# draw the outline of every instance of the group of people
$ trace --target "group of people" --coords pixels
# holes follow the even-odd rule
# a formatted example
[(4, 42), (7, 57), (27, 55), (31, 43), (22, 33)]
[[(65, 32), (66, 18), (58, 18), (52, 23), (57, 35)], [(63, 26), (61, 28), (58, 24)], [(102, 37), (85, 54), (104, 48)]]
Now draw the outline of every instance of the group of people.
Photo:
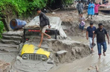
[(101, 6), (97, 3), (94, 4), (93, 2), (90, 2), (88, 6), (88, 14), (87, 19), (91, 14), (91, 18), (92, 20), (92, 16), (95, 15), (97, 16), (98, 14), (99, 6)]
[(101, 23), (98, 24), (98, 28), (96, 30), (96, 28), (93, 24), (93, 22), (90, 22), (90, 26), (88, 28), (87, 26), (86, 35), (87, 41), (89, 39), (91, 51), (92, 53), (94, 51), (93, 48), (95, 45), (96, 39), (97, 41), (97, 46), (99, 58), (101, 58), (101, 46), (103, 46), (103, 55), (106, 56), (105, 51), (106, 53), (107, 48), (106, 39), (105, 41), (105, 36), (107, 36), (108, 42), (109, 45), (109, 36), (105, 28), (103, 28), (103, 24)]
[(83, 3), (82, 4), (80, 0), (78, 4), (77, 3), (77, 8), (79, 16), (80, 16), (79, 21), (80, 22), (79, 27), (82, 31), (83, 32), (85, 24), (85, 22), (89, 17), (90, 15), (92, 20), (93, 15), (97, 17), (99, 8), (100, 5), (97, 3), (94, 4), (93, 2), (90, 2), (88, 6), (88, 9), (87, 14), (88, 12), (87, 18), (84, 18), (83, 16), (83, 12), (84, 8)]
[[(103, 28), (103, 24), (101, 23), (98, 24), (98, 28), (96, 28), (93, 24), (93, 22), (90, 22), (90, 26), (88, 27), (87, 28), (86, 33), (86, 37), (88, 41), (89, 39), (91, 52), (95, 51), (93, 49), (96, 44), (95, 42), (97, 41), (98, 53), (100, 59), (101, 57), (101, 46), (103, 46), (103, 54), (105, 57), (106, 54), (105, 53), (107, 49), (107, 44), (106, 43), (105, 36), (107, 36), (108, 42), (109, 45), (109, 36), (106, 30), (106, 29)], [(84, 10), (83, 2), (82, 4), (80, 0), (79, 3), (78, 2), (77, 7), (78, 13), (80, 17), (79, 18), (79, 23), (80, 21), (79, 27), (82, 31), (83, 32), (85, 24), (85, 22), (88, 18), (90, 15), (92, 20), (92, 18), (95, 14), (97, 17), (98, 13), (98, 10), (100, 5), (97, 3), (94, 4), (93, 2), (90, 2), (88, 6), (88, 12), (87, 10), (88, 16), (87, 14), (87, 18), (86, 20), (83, 16), (83, 8)]]
[[(92, 20), (92, 16), (95, 15), (97, 16), (98, 14), (98, 12), (100, 4), (96, 3), (95, 4), (92, 2), (90, 2), (88, 6), (88, 9), (87, 14), (88, 12), (87, 19), (90, 15)], [(81, 15), (79, 14), (83, 14), (84, 7), (83, 2), (82, 4), (80, 0), (79, 3), (77, 5), (78, 14)]]

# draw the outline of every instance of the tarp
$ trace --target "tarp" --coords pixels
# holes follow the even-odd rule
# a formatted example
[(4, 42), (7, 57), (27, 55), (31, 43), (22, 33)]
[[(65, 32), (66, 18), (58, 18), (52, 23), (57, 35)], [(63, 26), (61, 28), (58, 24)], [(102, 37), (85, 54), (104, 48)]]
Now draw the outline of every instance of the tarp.
[[(59, 32), (61, 37), (65, 37), (66, 39), (67, 36), (63, 30), (61, 25), (62, 23), (61, 19), (58, 17), (54, 17), (48, 16), (50, 22), (51, 28), (52, 29), (57, 29)], [(37, 25), (38, 27), (40, 23), (39, 19), (39, 16), (37, 16), (29, 22), (25, 27), (26, 28), (32, 27), (31, 28), (35, 26), (36, 27)]]

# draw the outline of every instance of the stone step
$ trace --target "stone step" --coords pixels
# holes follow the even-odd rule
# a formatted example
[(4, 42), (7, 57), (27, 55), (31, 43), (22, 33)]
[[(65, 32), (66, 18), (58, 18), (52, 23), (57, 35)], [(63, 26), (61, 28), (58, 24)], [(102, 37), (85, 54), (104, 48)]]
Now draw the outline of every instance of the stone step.
[(19, 45), (7, 44), (0, 43), (0, 47), (4, 47), (9, 48), (7, 47), (13, 48), (17, 48), (18, 46)]
[(22, 37), (20, 36), (12, 36), (2, 35), (3, 39), (10, 39), (14, 40), (12, 39), (18, 40), (22, 40)]
[(7, 32), (5, 32), (1, 35), (13, 36), (23, 36), (23, 31), (11, 31)]
[(0, 51), (9, 52), (19, 52), (19, 50), (15, 48), (9, 47), (0, 47)]
[(6, 44), (14, 44), (19, 45), (20, 44), (20, 40), (11, 40), (1, 39), (0, 42)]

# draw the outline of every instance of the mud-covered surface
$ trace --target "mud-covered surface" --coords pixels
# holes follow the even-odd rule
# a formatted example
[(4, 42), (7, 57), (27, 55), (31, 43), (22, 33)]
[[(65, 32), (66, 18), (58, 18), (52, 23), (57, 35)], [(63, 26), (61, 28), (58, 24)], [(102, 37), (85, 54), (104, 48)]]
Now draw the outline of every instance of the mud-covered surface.
[[(109, 58), (110, 52), (109, 54), (110, 49), (109, 48), (110, 46), (108, 45), (108, 49), (106, 53), (106, 56), (103, 56), (103, 54), (101, 59), (98, 58), (97, 46), (95, 46), (94, 50), (95, 52), (93, 54), (89, 55), (88, 56), (78, 60), (76, 60), (70, 63), (64, 63), (54, 67), (54, 68), (49, 71), (50, 72), (109, 72), (110, 70), (110, 59), (109, 61), (110, 56)], [(107, 30), (110, 35), (110, 28), (109, 30), (110, 26), (109, 24), (110, 22), (110, 16), (101, 14), (100, 13), (98, 17), (94, 17), (93, 20), (89, 19), (86, 21), (85, 29), (84, 33), (80, 33), (82, 32), (78, 29), (78, 24), (79, 26), (78, 22), (73, 22), (73, 23), (71, 22), (63, 23), (62, 26), (64, 30), (68, 37), (72, 40), (78, 41), (82, 43), (87, 43), (89, 46), (89, 42), (90, 41), (86, 40), (86, 36), (85, 32), (86, 34), (86, 29), (89, 25), (89, 24), (91, 20), (94, 24), (94, 27), (95, 25), (98, 29), (98, 24), (101, 23), (103, 24), (105, 29), (107, 29)], [(86, 14), (83, 15), (86, 17)]]
[(60, 17), (62, 21), (68, 22), (71, 21), (77, 21), (78, 15), (77, 10), (73, 10), (69, 11), (68, 10), (64, 10), (62, 11), (58, 11), (54, 13), (56, 14), (48, 13), (46, 14), (49, 16), (53, 16)]
[(47, 62), (43, 61), (38, 61), (28, 60), (24, 60), (18, 56), (17, 57), (17, 58), (14, 64), (13, 65), (11, 70), (9, 71), (12, 72), (17, 72), (15, 71), (20, 72), (48, 72), (53, 66), (53, 64), (48, 64)]
[[(68, 40), (57, 40), (51, 39), (47, 40), (49, 39), (44, 39), (42, 46), (42, 48), (43, 48), (51, 52), (52, 55), (50, 61), (40, 61), (28, 60), (24, 60), (19, 56), (17, 55), (20, 55), (14, 52), (10, 53), (4, 53), (3, 50), (0, 54), (0, 56), (1, 60), (5, 61), (11, 64), (11, 68), (10, 72), (17, 72), (15, 71), (20, 72), (47, 72), (51, 69), (52, 69), (54, 65), (58, 65), (62, 63), (66, 63), (71, 62), (74, 60), (82, 58), (90, 54), (90, 50), (88, 46), (88, 45), (82, 43), (82, 45), (80, 42)], [(31, 40), (27, 41), (26, 44), (35, 44), (33, 45), (37, 46), (40, 40), (40, 38), (38, 37), (34, 37), (36, 38), (31, 38)], [(68, 52), (65, 54), (61, 52), (58, 51), (61, 51), (64, 50)], [(49, 62), (53, 62), (51, 64), (47, 63)], [(57, 54), (59, 56), (56, 56), (56, 52)]]
[[(78, 17), (77, 11), (66, 11), (64, 12), (55, 12), (57, 13), (52, 16), (60, 16), (61, 20), (63, 21), (62, 26), (63, 29), (67, 36), (67, 38), (66, 39), (62, 39), (58, 38), (57, 40), (53, 39), (45, 39), (47, 38), (45, 37), (41, 47), (42, 48), (48, 51), (52, 54), (50, 59), (47, 61), (40, 61), (28, 60), (24, 60), (19, 56), (18, 52), (16, 52), (0, 51), (0, 60), (4, 61), (10, 64), (11, 65), (11, 69), (10, 72), (49, 72), (47, 71), (52, 72), (97, 72), (96, 69), (100, 71), (98, 72), (109, 72), (110, 70), (109, 52), (110, 48), (109, 50), (108, 48), (107, 55), (106, 57), (101, 56), (103, 57), (99, 60), (98, 58), (97, 51), (97, 47), (94, 48), (95, 52), (92, 54), (90, 54), (89, 42), (90, 41), (86, 40), (86, 34), (85, 34), (87, 26), (89, 26), (89, 22), (92, 21), (93, 21), (95, 26), (97, 27), (98, 23), (100, 23), (100, 22), (104, 24), (104, 26), (107, 30), (109, 33), (110, 24), (109, 26), (110, 20), (109, 22), (110, 17), (106, 15), (100, 14), (97, 18), (95, 17), (94, 16), (93, 20), (87, 20), (85, 28), (84, 33), (81, 32), (78, 27), (79, 26)], [(40, 41), (40, 37), (31, 37), (31, 39), (25, 43), (28, 44), (32, 44), (36, 46), (38, 46), (38, 45)], [(14, 34), (16, 36), (21, 36), (19, 35), (23, 34), (22, 29), (21, 31), (17, 33), (16, 31)], [(7, 36), (9, 36), (13, 35), (13, 33), (9, 32), (9, 33)], [(16, 37), (12, 38), (13, 40), (17, 40)], [(1, 47), (9, 47), (2, 44), (3, 46)], [(46, 14), (51, 16), (53, 14)], [(86, 17), (86, 14), (83, 15)], [(3, 34), (6, 35), (8, 33), (4, 34), (6, 33)], [(5, 37), (6, 39), (7, 37), (5, 36)], [(50, 64), (47, 63), (50, 62)], [(51, 37), (53, 38), (53, 36)], [(109, 49), (109, 46), (108, 47)]]
[(53, 54), (54, 52), (54, 57), (53, 57), (55, 64), (60, 64), (58, 63), (62, 64), (60, 63), (66, 63), (74, 61), (74, 60), (82, 58), (90, 54), (90, 50), (88, 45), (86, 44), (75, 41), (69, 40), (61, 40), (59, 41), (52, 41), (50, 45), (52, 46), (50, 46), (52, 49)]
[(98, 58), (97, 47), (97, 45), (94, 49), (95, 52), (92, 54), (84, 58), (77, 60), (74, 61), (74, 62), (63, 64), (60, 65), (55, 67), (48, 72), (109, 72), (110, 70), (110, 59), (109, 61), (110, 57), (110, 52), (109, 54), (110, 49), (109, 48), (110, 46), (108, 45), (108, 49), (106, 53), (106, 56), (103, 56), (103, 54), (101, 59)]

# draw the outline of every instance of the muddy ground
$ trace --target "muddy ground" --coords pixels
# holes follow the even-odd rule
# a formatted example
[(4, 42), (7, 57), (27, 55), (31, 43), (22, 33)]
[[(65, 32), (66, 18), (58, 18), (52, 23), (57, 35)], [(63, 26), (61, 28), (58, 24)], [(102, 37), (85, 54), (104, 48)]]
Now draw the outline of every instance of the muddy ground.
[[(76, 60), (70, 63), (61, 64), (58, 66), (56, 66), (51, 70), (48, 72), (109, 72), (110, 70), (110, 62), (109, 58), (110, 54), (109, 52), (110, 52), (109, 46), (110, 47), (108, 44), (108, 49), (107, 54), (104, 58), (103, 54), (101, 59), (98, 58), (97, 47), (96, 45), (94, 49), (95, 52), (93, 54), (89, 55), (86, 57), (82, 59)], [(93, 20), (89, 19), (90, 20), (86, 21), (85, 31), (84, 33), (80, 33), (82, 32), (78, 29), (78, 24), (77, 20), (78, 18), (73, 19), (73, 21), (70, 20), (70, 19), (67, 21), (72, 21), (67, 23), (66, 24), (65, 26), (65, 22), (63, 25), (62, 25), (67, 35), (73, 40), (78, 41), (82, 43), (87, 43), (89, 45), (88, 39), (87, 41), (86, 39), (86, 29), (88, 25), (89, 27), (89, 22), (92, 21), (94, 22), (94, 26), (98, 27), (99, 22), (100, 23), (103, 23), (104, 27), (104, 29), (105, 27), (110, 35), (110, 28), (109, 30), (110, 22), (109, 24), (110, 20), (110, 16), (104, 13), (100, 12), (99, 16), (97, 17), (93, 17)], [(73, 15), (78, 17), (77, 14), (78, 13), (75, 14)], [(86, 13), (84, 15), (86, 18)], [(61, 18), (63, 20), (62, 16)], [(62, 15), (63, 17), (63, 14), (61, 14)], [(66, 18), (68, 18), (67, 16)], [(72, 16), (71, 17), (72, 19)], [(73, 25), (72, 23), (73, 22)]]
[[(54, 13), (56, 14), (48, 13), (47, 14), (47, 15), (52, 16), (59, 16), (63, 22), (62, 23), (62, 27), (66, 34), (67, 34), (68, 38), (64, 40), (64, 39), (55, 40), (51, 39), (50, 40), (44, 39), (43, 46), (44, 47), (49, 48), (46, 50), (49, 50), (52, 54), (52, 59), (54, 64), (48, 64), (47, 62), (27, 60), (22, 60), (18, 55), (18, 53), (12, 52), (10, 53), (1, 51), (0, 54), (0, 60), (2, 60), (12, 64), (10, 72), (97, 72), (96, 69), (97, 67), (99, 71), (100, 72), (108, 72), (110, 71), (110, 67), (109, 54), (110, 56), (109, 49), (108, 48), (107, 55), (106, 57), (101, 56), (103, 57), (99, 60), (98, 58), (97, 51), (97, 47), (94, 48), (95, 52), (92, 54), (90, 54), (89, 43), (85, 36), (86, 36), (86, 29), (88, 25), (89, 27), (89, 22), (92, 21), (93, 21), (95, 26), (97, 27), (98, 23), (102, 22), (103, 24), (104, 22), (104, 27), (107, 28), (108, 32), (110, 32), (109, 30), (110, 26), (109, 24), (110, 16), (104, 14), (100, 12), (99, 16), (98, 17), (94, 17), (93, 20), (90, 20), (86, 21), (86, 24), (84, 33), (81, 32), (78, 27), (79, 24), (78, 19), (78, 15), (76, 10), (72, 11), (58, 11)], [(38, 38), (34, 39), (31, 39), (30, 42), (28, 41), (27, 43), (32, 43), (33, 45), (32, 41), (37, 46), (39, 42), (40, 39)], [(84, 16), (86, 17), (87, 14), (85, 12)], [(108, 46), (109, 48), (109, 45)]]

